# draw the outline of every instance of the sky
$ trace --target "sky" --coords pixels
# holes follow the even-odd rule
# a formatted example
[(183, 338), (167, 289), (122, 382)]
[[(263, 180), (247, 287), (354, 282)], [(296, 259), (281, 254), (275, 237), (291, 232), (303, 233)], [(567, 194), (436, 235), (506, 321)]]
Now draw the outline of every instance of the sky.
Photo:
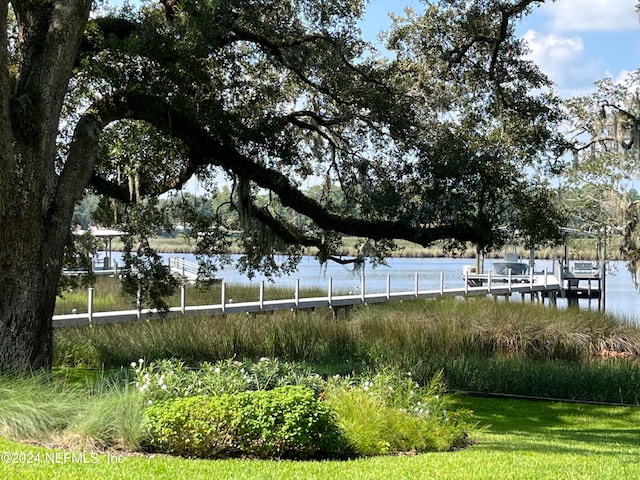
[[(640, 68), (640, 20), (635, 10), (636, 0), (558, 0), (554, 2), (549, 1), (535, 9), (531, 15), (524, 18), (517, 26), (517, 34), (528, 42), (530, 56), (555, 83), (560, 96), (567, 97), (585, 94), (593, 90), (594, 81), (608, 77), (619, 80), (627, 73)], [(363, 35), (367, 40), (375, 41), (377, 33), (388, 28), (390, 24), (388, 12), (402, 13), (405, 7), (411, 7), (420, 12), (422, 3), (418, 0), (370, 0), (365, 13), (365, 18), (361, 25)]]

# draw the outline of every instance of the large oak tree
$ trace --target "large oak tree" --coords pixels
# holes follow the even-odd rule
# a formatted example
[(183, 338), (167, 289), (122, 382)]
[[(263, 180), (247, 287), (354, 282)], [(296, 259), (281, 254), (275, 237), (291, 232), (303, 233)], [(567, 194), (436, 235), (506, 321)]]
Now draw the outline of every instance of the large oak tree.
[[(358, 37), (357, 22), (364, 3), (357, 0), (266, 0), (174, 1), (90, 19), (90, 0), (12, 1), (16, 28), (9, 28), (10, 6), (5, 0), (0, 7), (5, 35), (1, 54), (0, 167), (0, 369), (13, 371), (50, 366), (52, 349), (51, 318), (74, 206), (87, 188), (124, 204), (123, 228), (147, 230), (155, 217), (153, 198), (181, 187), (194, 175), (213, 178), (222, 172), (235, 182), (228, 206), (240, 213), (247, 268), (274, 269), (273, 253), (285, 251), (296, 262), (302, 246), (317, 246), (322, 261), (335, 255), (341, 233), (366, 238), (383, 253), (392, 239), (405, 239), (424, 245), (443, 239), (473, 243), (482, 249), (501, 244), (507, 231), (518, 231), (534, 243), (557, 236), (557, 219), (548, 190), (525, 172), (548, 164), (563, 147), (553, 131), (559, 116), (549, 83), (533, 64), (523, 59), (524, 47), (514, 36), (514, 22), (543, 0), (493, 0), (425, 2), (426, 13), (397, 18), (386, 37), (387, 55), (379, 56)], [(202, 227), (203, 251), (215, 253), (224, 245), (219, 215), (202, 222), (193, 218), (193, 224)], [(256, 197), (264, 192), (307, 221), (295, 224), (269, 205), (257, 204)], [(341, 196), (311, 197), (302, 188), (309, 179), (341, 191)]]

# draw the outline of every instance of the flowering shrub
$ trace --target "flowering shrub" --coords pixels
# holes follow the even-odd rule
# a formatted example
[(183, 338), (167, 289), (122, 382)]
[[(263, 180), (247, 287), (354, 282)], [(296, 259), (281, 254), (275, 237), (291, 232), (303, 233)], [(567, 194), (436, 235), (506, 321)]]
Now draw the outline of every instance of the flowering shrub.
[(317, 391), (322, 381), (319, 375), (312, 373), (296, 364), (263, 357), (257, 362), (244, 362), (231, 359), (214, 363), (204, 362), (196, 369), (187, 368), (182, 361), (171, 359), (163, 360), (146, 365), (143, 359), (131, 364), (134, 371), (134, 381), (145, 402), (151, 404), (160, 400), (197, 395), (217, 395), (258, 390), (269, 390), (279, 386), (290, 385), (305, 385)]
[[(330, 430), (320, 435), (327, 435), (341, 445), (342, 454), (375, 455), (393, 452), (446, 450), (466, 442), (472, 412), (452, 409), (441, 374), (436, 375), (428, 385), (420, 386), (407, 371), (387, 370), (363, 376), (336, 376), (326, 380), (296, 364), (263, 357), (258, 362), (244, 362), (233, 360), (201, 364), (199, 369), (189, 369), (179, 360), (164, 360), (146, 365), (144, 361), (133, 362), (135, 385), (147, 406), (151, 423), (149, 444), (158, 451), (192, 456), (249, 454), (263, 458), (295, 456), (301, 458), (320, 455), (316, 450), (300, 447), (294, 456), (294, 447), (277, 447), (283, 439), (273, 437), (273, 433), (284, 419), (296, 414), (295, 402), (286, 402), (278, 395), (256, 396), (256, 403), (247, 408), (237, 403), (247, 393), (269, 392), (288, 386), (300, 386), (326, 409), (336, 416), (345, 440), (338, 441), (331, 422), (319, 422)], [(252, 419), (249, 409), (262, 408), (259, 419)], [(231, 413), (241, 410), (245, 418), (241, 428), (240, 418)], [(249, 445), (238, 440), (244, 435), (251, 440)], [(312, 422), (317, 417), (312, 416), (299, 422)], [(296, 435), (286, 427), (287, 435)], [(259, 445), (267, 445), (263, 451)], [(312, 410), (320, 407), (314, 404)]]

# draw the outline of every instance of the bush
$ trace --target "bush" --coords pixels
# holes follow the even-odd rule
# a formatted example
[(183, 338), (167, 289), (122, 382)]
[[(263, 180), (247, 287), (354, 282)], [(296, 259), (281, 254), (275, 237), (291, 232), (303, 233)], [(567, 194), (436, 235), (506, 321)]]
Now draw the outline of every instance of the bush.
[(198, 396), (165, 400), (153, 405), (147, 409), (148, 427), (148, 439), (147, 448), (153, 451), (190, 457), (207, 458), (238, 457), (308, 459), (344, 457), (349, 451), (346, 440), (329, 406), (317, 398), (311, 389), (301, 386), (286, 386), (267, 391), (245, 392), (208, 397)]
[(200, 395), (215, 395), (239, 393), (244, 391), (267, 390), (286, 385), (304, 385), (318, 391), (322, 380), (319, 375), (311, 372), (298, 364), (262, 357), (258, 362), (242, 361), (231, 359), (214, 363), (202, 362), (197, 369), (187, 367), (184, 362), (174, 359), (168, 359), (146, 364), (143, 359), (131, 363), (135, 384), (145, 403), (151, 403), (172, 398)]

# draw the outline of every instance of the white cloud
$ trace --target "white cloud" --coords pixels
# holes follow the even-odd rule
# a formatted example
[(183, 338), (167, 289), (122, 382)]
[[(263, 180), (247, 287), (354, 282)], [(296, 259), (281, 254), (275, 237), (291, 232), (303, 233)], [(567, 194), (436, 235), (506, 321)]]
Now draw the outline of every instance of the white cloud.
[(536, 63), (549, 77), (556, 85), (559, 91), (565, 96), (592, 84), (593, 80), (599, 77), (602, 67), (602, 62), (598, 59), (585, 59), (585, 47), (582, 38), (578, 36), (564, 36), (556, 34), (541, 34), (533, 30), (529, 30), (522, 36), (528, 45), (530, 52), (528, 57)]
[(584, 51), (584, 45), (582, 40), (579, 36), (569, 37), (564, 37), (554, 34), (550, 34), (542, 36), (537, 32), (533, 30), (528, 30), (523, 37), (529, 46), (530, 52), (529, 56), (540, 65), (547, 64), (564, 63), (568, 61), (573, 61), (580, 57)]
[(559, 0), (555, 2), (545, 3), (541, 8), (543, 13), (549, 16), (552, 30), (557, 32), (568, 31), (610, 31), (637, 30), (640, 24), (635, 10), (636, 0)]
[(620, 71), (617, 75), (610, 74), (607, 76), (610, 76), (616, 84), (623, 84), (628, 82), (632, 80), (634, 72), (627, 70), (622, 70), (624, 71)]

